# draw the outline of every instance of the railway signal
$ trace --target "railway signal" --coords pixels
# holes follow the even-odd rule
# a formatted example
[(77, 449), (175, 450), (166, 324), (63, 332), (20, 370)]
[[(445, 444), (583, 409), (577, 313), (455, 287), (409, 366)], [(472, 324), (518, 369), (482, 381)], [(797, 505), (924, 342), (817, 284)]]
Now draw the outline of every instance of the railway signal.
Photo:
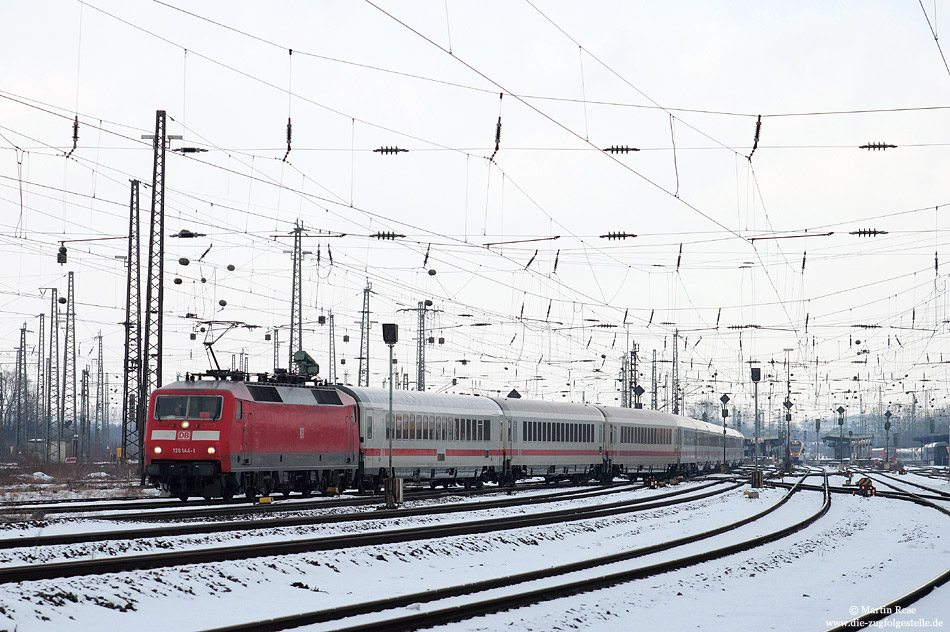
[(385, 496), (387, 509), (394, 509), (397, 505), (396, 480), (395, 482), (392, 457), (393, 449), (393, 436), (394, 432), (393, 421), (393, 347), (398, 341), (398, 325), (391, 323), (383, 323), (382, 328), (384, 343), (388, 345), (389, 349), (389, 404), (387, 421), (388, 449), (388, 463), (389, 475), (386, 482), (386, 491)]

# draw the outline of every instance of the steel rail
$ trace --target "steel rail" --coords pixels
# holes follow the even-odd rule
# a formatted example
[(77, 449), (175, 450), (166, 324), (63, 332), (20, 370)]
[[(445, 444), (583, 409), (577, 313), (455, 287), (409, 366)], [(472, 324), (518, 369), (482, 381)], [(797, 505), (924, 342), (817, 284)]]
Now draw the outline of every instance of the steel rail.
[[(831, 504), (830, 494), (826, 491), (822, 509), (808, 518), (778, 531), (735, 544), (640, 568), (611, 573), (596, 577), (514, 594), (509, 594), (423, 613), (335, 629), (339, 632), (402, 632), (467, 620), (476, 617), (613, 586), (683, 568), (751, 549), (787, 536), (812, 524), (826, 514)], [(612, 563), (670, 549), (736, 529), (774, 511), (786, 502), (798, 489), (794, 486), (778, 504), (758, 514), (716, 529), (664, 543), (592, 560), (473, 584), (454, 587), (385, 600), (251, 623), (212, 629), (204, 632), (270, 632), (385, 610), (408, 605), (499, 588)]]
[[(329, 550), (340, 550), (365, 546), (390, 544), (418, 540), (477, 534), (605, 517), (670, 506), (675, 504), (699, 500), (738, 488), (743, 483), (737, 483), (732, 486), (682, 498), (650, 503), (648, 498), (588, 507), (582, 507), (510, 517), (468, 521), (460, 523), (302, 539), (129, 556), (116, 556), (93, 560), (82, 560), (0, 568), (0, 584), (7, 583), (162, 568), (173, 566), (230, 561)], [(679, 496), (692, 490), (685, 490), (666, 495)]]
[[(542, 504), (579, 496), (586, 497), (607, 493), (603, 491), (577, 490), (526, 498), (506, 498), (477, 503), (454, 503), (442, 505), (383, 511), (338, 514), (293, 516), (225, 522), (194, 523), (145, 527), (132, 529), (51, 535), (39, 535), (0, 539), (0, 550), (41, 546), (51, 546), (176, 536), (193, 535), (285, 527), (354, 522), (411, 516), (452, 513), (521, 505)], [(304, 511), (312, 507), (297, 505), (282, 511)], [(624, 487), (614, 487), (609, 493), (617, 493), (625, 491)], [(193, 518), (197, 516), (190, 514), (178, 514), (180, 518)], [(698, 488), (700, 489), (716, 484), (709, 483)], [(646, 498), (637, 502), (647, 502), (652, 499)], [(319, 505), (315, 508), (323, 508), (327, 505)]]

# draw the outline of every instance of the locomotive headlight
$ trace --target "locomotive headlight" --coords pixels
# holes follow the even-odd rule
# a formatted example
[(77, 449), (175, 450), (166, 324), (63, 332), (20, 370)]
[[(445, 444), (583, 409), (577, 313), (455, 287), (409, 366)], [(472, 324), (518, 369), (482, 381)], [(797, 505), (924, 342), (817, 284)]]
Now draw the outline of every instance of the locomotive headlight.
[(162, 448), (159, 446), (155, 446), (154, 448), (154, 452), (155, 454), (159, 454), (162, 452)]
[(213, 447), (208, 447), (207, 450), (208, 454), (211, 455), (215, 454), (216, 450), (215, 447), (211, 446)]
[(180, 426), (182, 430), (183, 429), (188, 429), (190, 426), (190, 422), (186, 420), (187, 421), (182, 421)]

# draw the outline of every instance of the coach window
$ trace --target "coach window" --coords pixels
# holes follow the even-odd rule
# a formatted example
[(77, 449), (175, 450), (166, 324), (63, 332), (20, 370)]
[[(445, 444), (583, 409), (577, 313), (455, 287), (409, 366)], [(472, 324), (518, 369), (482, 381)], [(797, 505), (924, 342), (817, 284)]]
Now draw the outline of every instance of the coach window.
[(243, 408), (241, 400), (235, 400), (235, 419), (242, 420)]
[(484, 420), (484, 441), (491, 441), (491, 420)]
[(373, 439), (373, 417), (368, 415), (366, 425), (366, 439)]

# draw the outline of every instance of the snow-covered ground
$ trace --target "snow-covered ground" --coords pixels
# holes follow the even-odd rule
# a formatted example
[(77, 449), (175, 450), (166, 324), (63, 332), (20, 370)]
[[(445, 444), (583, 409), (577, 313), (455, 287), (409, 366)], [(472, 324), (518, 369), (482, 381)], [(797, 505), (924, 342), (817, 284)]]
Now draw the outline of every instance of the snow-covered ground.
[[(323, 609), (496, 577), (610, 554), (708, 530), (758, 512), (776, 503), (786, 491), (765, 489), (758, 500), (749, 500), (740, 490), (667, 508), (550, 526), (416, 542), (82, 578), (0, 585), (0, 627), (25, 632), (32, 630), (204, 630), (240, 622)], [(697, 566), (587, 594), (444, 626), (443, 630), (579, 630), (612, 631), (682, 629), (721, 630), (822, 630), (864, 608), (875, 608), (950, 567), (950, 520), (937, 511), (895, 500), (834, 495), (830, 512), (810, 527), (776, 543)], [(340, 534), (550, 510), (571, 501), (523, 507), (484, 510), (474, 515), (452, 514), (163, 540), (160, 550)], [(803, 491), (770, 516), (726, 535), (666, 552), (573, 575), (573, 579), (647, 565), (765, 534), (811, 515), (821, 507), (822, 495)], [(147, 552), (154, 545), (142, 543), (119, 547), (86, 545), (39, 551), (28, 547), (3, 552), (4, 564), (21, 564), (25, 558), (47, 561), (88, 556)], [(918, 603), (917, 619), (950, 623), (950, 585)], [(657, 495), (664, 490), (625, 491), (618, 499)], [(409, 607), (402, 614), (444, 607), (451, 601)], [(940, 481), (915, 476), (907, 479), (940, 489)], [(544, 586), (547, 579), (504, 592)], [(341, 623), (304, 628), (309, 630), (333, 629)], [(88, 523), (58, 529), (90, 530)], [(597, 498), (572, 502), (593, 504)]]

